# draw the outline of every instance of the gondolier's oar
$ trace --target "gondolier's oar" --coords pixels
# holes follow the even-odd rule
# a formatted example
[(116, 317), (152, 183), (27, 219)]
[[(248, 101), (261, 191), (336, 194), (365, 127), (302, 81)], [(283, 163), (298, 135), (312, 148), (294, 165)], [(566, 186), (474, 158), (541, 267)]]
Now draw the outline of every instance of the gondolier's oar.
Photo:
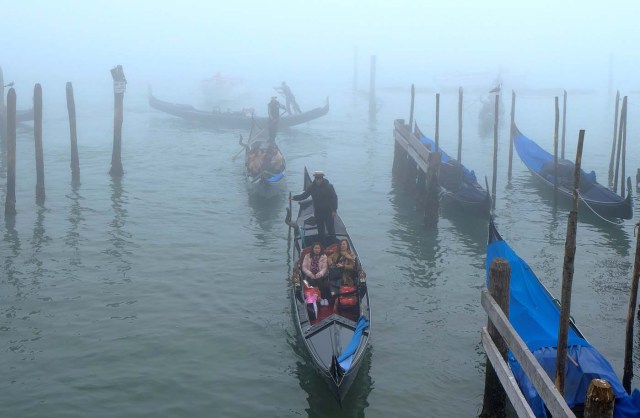
[(286, 223), (289, 225), (288, 234), (288, 245), (290, 245), (291, 239), (291, 235), (292, 227), (289, 223), (292, 210), (292, 194), (293, 193), (289, 192), (289, 207), (287, 213), (289, 217), (289, 222)]
[(240, 135), (239, 144), (244, 147), (237, 153), (237, 154), (232, 157), (232, 161), (235, 161), (242, 151), (244, 151), (248, 149), (248, 146), (242, 142), (244, 136)]

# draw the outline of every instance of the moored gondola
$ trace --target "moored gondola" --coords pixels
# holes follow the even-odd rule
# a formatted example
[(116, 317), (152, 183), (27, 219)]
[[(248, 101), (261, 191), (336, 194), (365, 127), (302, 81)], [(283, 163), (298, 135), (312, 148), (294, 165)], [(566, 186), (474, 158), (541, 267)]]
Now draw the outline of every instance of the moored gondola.
[[(574, 162), (558, 158), (557, 175), (556, 181), (556, 169), (554, 163), (554, 156), (542, 148), (536, 143), (524, 135), (514, 125), (514, 146), (521, 160), (535, 178), (549, 190), (557, 190), (557, 196), (567, 202), (573, 200)], [(628, 192), (626, 198), (619, 195), (597, 182), (595, 172), (587, 173), (582, 169), (580, 180), (579, 196), (582, 202), (592, 211), (601, 217), (610, 218), (631, 219), (633, 214), (631, 195), (630, 179), (627, 180)]]
[[(340, 286), (335, 298), (330, 298), (327, 305), (319, 304), (319, 289), (310, 286), (302, 271), (302, 261), (317, 238), (317, 229), (314, 218), (313, 200), (309, 198), (299, 203), (298, 215), (296, 221), (291, 221), (291, 211), (287, 211), (287, 224), (294, 229), (292, 283), (291, 289), (293, 317), (299, 334), (308, 353), (313, 366), (327, 383), (339, 402), (345, 398), (358, 372), (367, 349), (370, 336), (370, 326), (371, 314), (365, 273), (352, 240), (339, 216), (335, 216), (336, 240), (346, 239), (349, 243), (351, 251), (356, 257), (353, 286)], [(338, 242), (325, 248), (325, 254), (330, 255), (337, 250)], [(311, 181), (305, 167), (305, 188)]]
[[(441, 159), (438, 175), (438, 183), (440, 191), (440, 200), (445, 203), (469, 213), (486, 218), (491, 208), (491, 198), (488, 191), (483, 188), (478, 182), (474, 171), (469, 169), (443, 151), (440, 147)], [(418, 138), (428, 151), (430, 153), (435, 150), (435, 142), (424, 135), (416, 125), (415, 132), (411, 132), (409, 127), (401, 120), (394, 121), (395, 132), (400, 135), (408, 141), (409, 136), (413, 135)]]
[[(490, 280), (489, 272), (492, 261), (496, 258), (506, 259), (510, 266), (509, 321), (538, 362), (553, 381), (555, 377), (558, 341), (558, 331), (560, 320), (560, 308), (559, 303), (541, 282), (524, 260), (520, 258), (501, 237), (492, 219), (489, 223), (489, 235), (486, 260), (487, 288)], [(572, 320), (569, 328), (567, 344), (567, 371), (565, 380), (564, 397), (569, 407), (576, 412), (582, 412), (588, 387), (592, 379), (604, 379), (611, 385), (615, 398), (614, 418), (627, 418), (640, 416), (640, 393), (636, 389), (632, 395), (627, 394), (611, 365), (603, 355), (588, 342)], [(544, 402), (531, 381), (513, 355), (509, 355), (509, 365), (523, 394), (537, 418), (547, 418)]]
[[(188, 104), (180, 104), (163, 101), (154, 96), (149, 87), (148, 96), (148, 100), (151, 107), (169, 114), (206, 126), (218, 128), (244, 128), (249, 129), (254, 118), (261, 124), (266, 126), (268, 119), (265, 117), (256, 117), (252, 109), (245, 109), (234, 111), (211, 110), (211, 111), (200, 110)], [(329, 110), (329, 102), (327, 98), (326, 103), (323, 107), (318, 107), (299, 114), (289, 115), (282, 116), (279, 121), (279, 127), (289, 127), (305, 123), (326, 115)]]

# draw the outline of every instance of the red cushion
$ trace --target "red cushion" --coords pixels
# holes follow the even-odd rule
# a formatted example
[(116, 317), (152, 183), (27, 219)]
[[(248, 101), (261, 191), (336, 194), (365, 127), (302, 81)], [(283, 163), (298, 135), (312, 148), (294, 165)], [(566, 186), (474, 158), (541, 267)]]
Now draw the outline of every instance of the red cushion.
[[(353, 293), (346, 296), (340, 296), (339, 301), (340, 306), (358, 306), (358, 297), (357, 293)], [(340, 293), (347, 293), (356, 292), (356, 287), (352, 286), (340, 286)]]
[(324, 252), (327, 256), (328, 257), (335, 253), (338, 248), (338, 243), (334, 243), (334, 244), (329, 245), (325, 250)]

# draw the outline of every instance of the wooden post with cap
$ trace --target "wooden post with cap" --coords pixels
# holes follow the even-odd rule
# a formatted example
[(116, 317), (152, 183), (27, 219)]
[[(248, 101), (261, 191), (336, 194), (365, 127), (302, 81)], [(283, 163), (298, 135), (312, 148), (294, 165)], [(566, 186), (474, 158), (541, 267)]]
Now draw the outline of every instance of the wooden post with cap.
[(615, 400), (615, 396), (610, 384), (605, 379), (593, 379), (588, 387), (585, 400), (584, 418), (613, 418)]
[(121, 64), (111, 69), (114, 89), (114, 138), (110, 174), (113, 176), (119, 177), (123, 175), (123, 169), (121, 157), (122, 130), (123, 118), (123, 100), (127, 82)]
[[(501, 417), (505, 417), (506, 399), (506, 393), (490, 361), (487, 359), (485, 369), (485, 385), (483, 401), (483, 408), (479, 418)], [(509, 262), (503, 258), (497, 257), (491, 261), (489, 276), (489, 292), (503, 312), (508, 318), (509, 312), (511, 271)], [(507, 360), (508, 345), (504, 339), (500, 334), (491, 320), (488, 320), (487, 330), (503, 359)]]
[(634, 232), (636, 236), (636, 246), (630, 291), (630, 296), (627, 315), (624, 358), (624, 364), (622, 384), (627, 393), (631, 393), (631, 382), (633, 378), (633, 352), (635, 311), (636, 307), (640, 272), (640, 234), (638, 230), (640, 224), (636, 224)]

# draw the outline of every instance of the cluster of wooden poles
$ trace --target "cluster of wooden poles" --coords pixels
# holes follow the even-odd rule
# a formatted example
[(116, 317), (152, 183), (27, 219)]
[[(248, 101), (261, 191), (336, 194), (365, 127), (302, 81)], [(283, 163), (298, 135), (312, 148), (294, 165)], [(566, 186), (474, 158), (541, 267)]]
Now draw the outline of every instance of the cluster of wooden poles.
[[(438, 196), (438, 174), (441, 155), (439, 144), (440, 94), (435, 95), (435, 131), (434, 136), (435, 148), (434, 152), (427, 152), (422, 157), (425, 162), (429, 158), (428, 164), (422, 164), (416, 154), (421, 154), (422, 144), (418, 144), (410, 149), (401, 147), (396, 136), (392, 173), (395, 180), (404, 187), (407, 192), (415, 195), (417, 201), (425, 207), (424, 218), (425, 224), (430, 227), (437, 225), (439, 209)], [(618, 117), (620, 96), (618, 91), (616, 102), (614, 132), (609, 171), (609, 187), (616, 193), (618, 186), (618, 172), (621, 179), (625, 179), (626, 141), (627, 97), (622, 100), (622, 108)], [(559, 97), (555, 96), (554, 162), (557, 168), (559, 158), (565, 159), (567, 95), (566, 89), (563, 95), (562, 129), (560, 138), (560, 124)], [(495, 209), (497, 174), (500, 92), (495, 93), (493, 144), (493, 168), (491, 189), (492, 209)], [(516, 134), (515, 116), (516, 94), (512, 90), (508, 168), (508, 181), (512, 179), (513, 139)], [(462, 165), (463, 90), (460, 86), (458, 97), (458, 137), (457, 160)], [(413, 129), (413, 122), (415, 94), (415, 86), (411, 85), (410, 121), (406, 127), (410, 133)], [(625, 197), (625, 182), (620, 180), (620, 195)], [(640, 188), (640, 168), (637, 177), (637, 183)], [(488, 180), (485, 180), (489, 192)]]
[[(482, 294), (482, 304), (489, 316), (488, 326), (483, 329), (483, 341), (487, 354), (486, 378), (482, 417), (504, 416), (507, 393), (519, 416), (529, 416), (530, 410), (510, 373), (506, 360), (509, 349), (514, 353), (541, 395), (554, 417), (575, 417), (562, 397), (565, 383), (565, 373), (557, 372), (566, 370), (572, 286), (576, 248), (576, 241), (581, 163), (584, 138), (584, 130), (580, 130), (574, 170), (573, 204), (568, 219), (563, 272), (555, 383), (551, 381), (513, 329), (508, 320), (510, 269), (508, 261), (500, 258), (493, 260), (490, 270), (490, 289)], [(436, 94), (435, 150), (425, 155), (419, 153), (422, 146), (415, 135), (411, 135), (406, 148), (400, 145), (396, 137), (393, 166), (393, 177), (404, 185), (405, 190), (415, 194), (418, 201), (425, 203), (425, 223), (432, 226), (437, 224), (438, 212), (438, 171), (441, 155), (439, 149), (439, 94)], [(632, 278), (626, 330), (623, 388), (630, 394), (633, 374), (632, 354), (634, 321), (640, 272), (640, 234), (638, 234)], [(619, 167), (623, 180), (626, 142), (627, 97), (623, 99), (619, 119), (618, 114), (619, 92), (616, 98), (616, 111), (609, 177), (612, 190), (616, 191)], [(615, 399), (609, 383), (601, 379), (594, 379), (588, 389), (585, 401), (585, 417), (612, 417)], [(492, 200), (495, 209), (497, 160), (499, 97), (496, 93), (494, 119), (494, 148)], [(512, 93), (508, 179), (512, 177), (513, 139), (515, 132), (514, 116), (515, 110), (515, 92)], [(461, 163), (463, 91), (460, 87), (458, 113), (459, 122), (457, 159)], [(567, 93), (564, 92), (560, 158), (564, 159), (565, 150)], [(559, 126), (559, 101), (556, 95), (555, 104), (554, 158), (557, 165)], [(415, 90), (412, 85), (409, 125), (399, 122), (412, 133)], [(624, 181), (620, 181), (622, 193), (624, 197)], [(426, 167), (420, 164), (422, 159), (428, 163)], [(418, 142), (412, 147), (411, 141)]]
[[(7, 162), (7, 183), (5, 207), (5, 217), (11, 217), (16, 215), (16, 150), (17, 126), (17, 111), (16, 107), (17, 97), (15, 89), (12, 87), (8, 90), (6, 107), (4, 103), (4, 85), (0, 76), (0, 86), (3, 86), (0, 103), (0, 130), (2, 141), (2, 149), (5, 150)], [(126, 81), (122, 67), (118, 65), (111, 70), (114, 86), (115, 107), (113, 148), (110, 175), (114, 177), (120, 177), (124, 174), (121, 156), (121, 140), (123, 117), (123, 103)], [(41, 205), (45, 202), (44, 164), (42, 137), (42, 88), (39, 83), (34, 86), (33, 110), (36, 171), (36, 204)], [(72, 185), (80, 185), (80, 168), (77, 141), (76, 116), (75, 103), (72, 83), (67, 81), (66, 88), (67, 107), (69, 116), (71, 149), (71, 167)]]

